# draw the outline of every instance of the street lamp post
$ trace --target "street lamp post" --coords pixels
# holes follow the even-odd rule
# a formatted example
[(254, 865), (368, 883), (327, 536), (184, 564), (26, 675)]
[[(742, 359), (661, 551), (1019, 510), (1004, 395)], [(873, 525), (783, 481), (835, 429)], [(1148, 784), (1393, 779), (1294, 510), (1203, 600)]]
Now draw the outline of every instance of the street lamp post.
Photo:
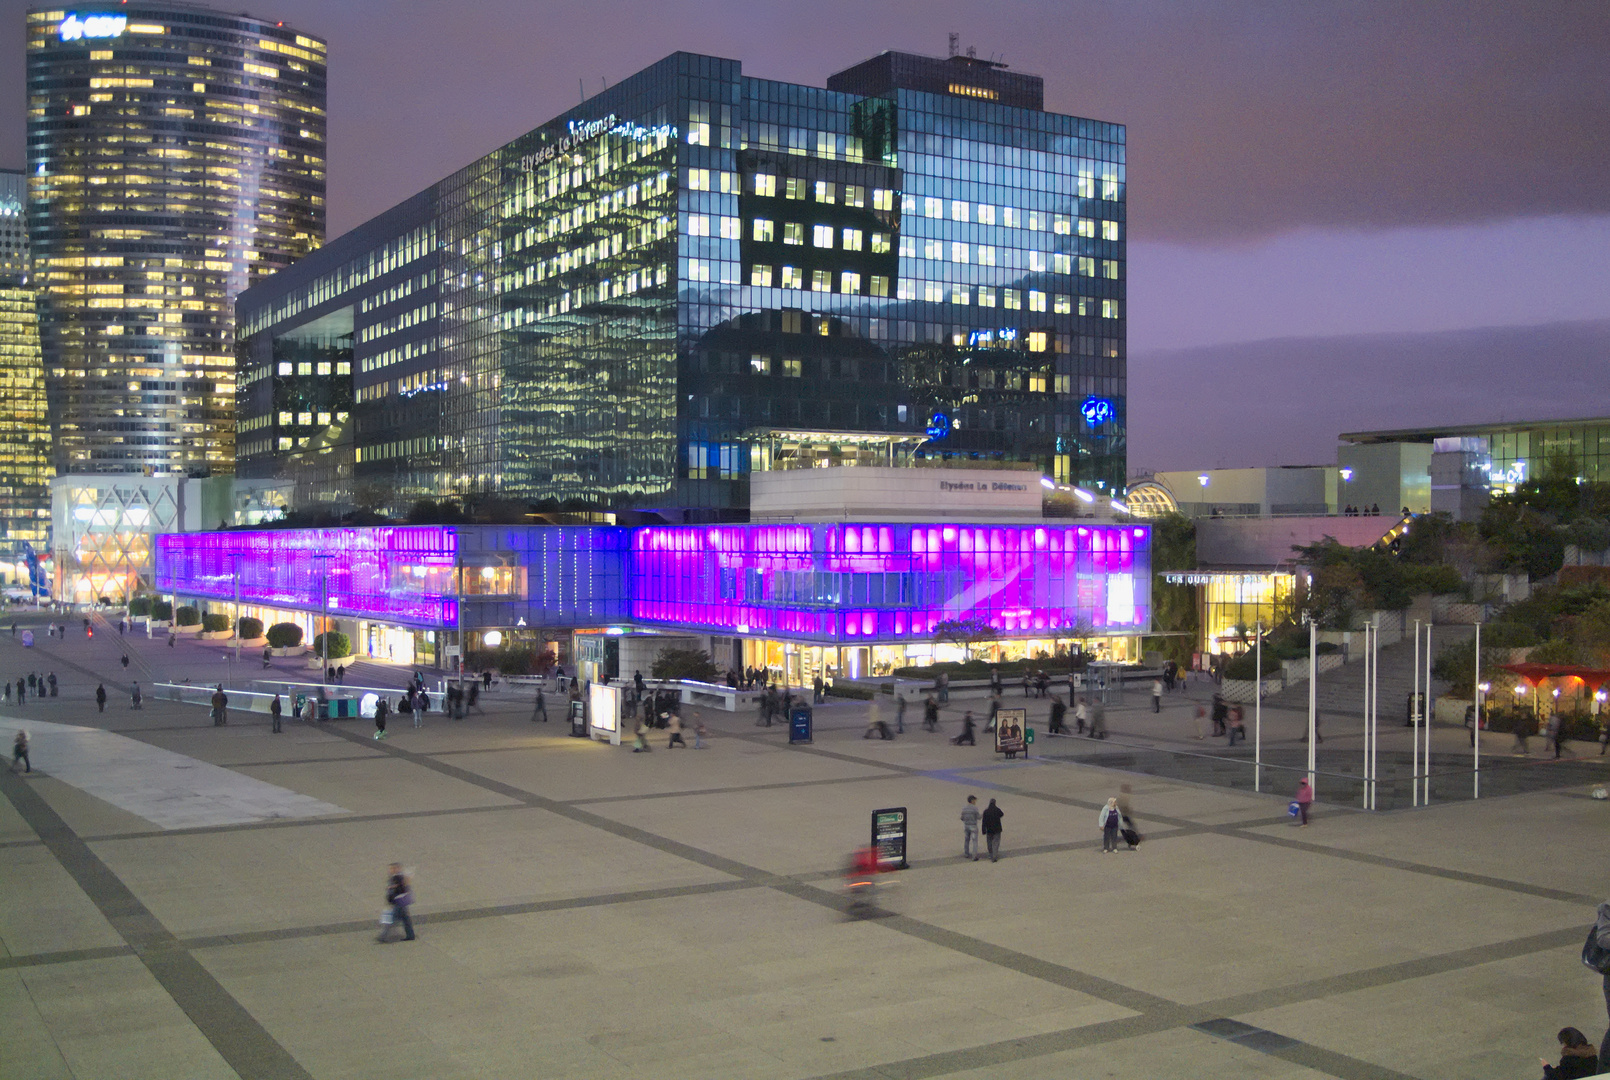
[(240, 658), (241, 632), (240, 601), (240, 566), (243, 553), (233, 553), (230, 557), (233, 563), (234, 611), (234, 641), (235, 645), (234, 656), (237, 666)]
[(1480, 646), (1481, 624), (1478, 620), (1475, 624), (1474, 649), (1475, 674), (1474, 681), (1474, 712), (1472, 720), (1473, 772), (1473, 799), (1479, 798), (1480, 747), (1482, 693), (1484, 689), (1481, 678), (1481, 663)]

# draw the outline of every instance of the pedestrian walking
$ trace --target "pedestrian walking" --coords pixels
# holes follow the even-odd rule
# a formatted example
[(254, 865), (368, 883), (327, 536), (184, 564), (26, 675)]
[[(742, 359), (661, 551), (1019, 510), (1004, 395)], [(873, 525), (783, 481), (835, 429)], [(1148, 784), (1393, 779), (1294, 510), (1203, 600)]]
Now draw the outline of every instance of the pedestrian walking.
[(949, 698), (949, 676), (948, 672), (941, 672), (936, 680), (939, 697), (940, 704), (948, 704)]
[(960, 816), (964, 829), (962, 857), (978, 861), (979, 832), (981, 813), (977, 805), (977, 796), (969, 795)]
[(280, 696), (277, 692), (270, 703), (271, 725), (271, 733), (282, 733), (282, 712), (283, 708)]
[(1026, 668), (1022, 674), (1021, 681), (1023, 692), (1023, 697), (1026, 699), (1030, 697), (1030, 692), (1031, 678)]
[(992, 666), (990, 676), (990, 689), (992, 693), (999, 693), (1002, 689), (1002, 679), (998, 667)]
[[(1316, 708), (1313, 715), (1313, 729), (1316, 745), (1323, 743), (1323, 738), (1320, 730), (1321, 712)], [(1305, 730), (1298, 741), (1306, 743), (1308, 740), (1308, 734)]]
[(1152, 706), (1154, 714), (1160, 713), (1161, 701), (1164, 688), (1163, 681), (1159, 678), (1153, 680), (1152, 687)]
[(1244, 709), (1238, 704), (1231, 707), (1229, 711), (1229, 738), (1228, 745), (1233, 747), (1238, 740), (1244, 743), (1246, 739), (1244, 720)]
[(669, 735), (667, 749), (673, 748), (679, 745), (687, 748), (682, 732), (682, 722), (680, 717), (676, 712), (672, 712), (669, 716), (667, 724)]
[[(1532, 718), (1524, 713), (1515, 715), (1513, 731), (1515, 742), (1515, 750), (1513, 756), (1529, 756), (1529, 738), (1533, 732), (1532, 725)], [(1475, 729), (1473, 721), (1473, 733)]]
[(981, 816), (981, 826), (991, 862), (997, 862), (1002, 833), (1002, 820), (1005, 813), (998, 807), (996, 799), (992, 798)]
[(897, 709), (896, 734), (904, 734), (904, 718), (908, 703), (903, 693), (897, 695)]
[(923, 725), (926, 730), (933, 732), (938, 730), (938, 720), (939, 706), (934, 697), (931, 693), (925, 700), (924, 707), (924, 718)]
[(167, 637), (167, 646), (171, 648), (175, 645), (176, 635), (171, 632)]
[(1084, 734), (1088, 726), (1089, 712), (1088, 700), (1084, 698), (1079, 698), (1075, 706), (1076, 734)]
[(125, 669), (129, 668), (130, 660), (129, 656), (126, 653), (121, 656), (121, 666)]
[(98, 684), (94, 697), (98, 707), (98, 712), (104, 713), (104, 710), (107, 699), (107, 693), (103, 684)]
[(649, 752), (651, 749), (647, 741), (646, 734), (649, 728), (649, 721), (645, 718), (638, 722), (635, 733), (632, 753)]
[(57, 677), (54, 672), (50, 672), (45, 679), (48, 686), (48, 696), (53, 698), (58, 696), (58, 682)]
[(386, 726), (389, 712), (389, 706), (385, 698), (381, 697), (376, 700), (374, 716), (376, 731), (373, 737), (376, 740), (383, 740), (387, 738)]
[(215, 726), (223, 726), (227, 721), (226, 707), (228, 698), (219, 683), (211, 697), (212, 713), (213, 722)]
[(30, 691), (35, 691), (37, 687), (37, 676), (35, 672), (30, 672), (27, 677), (27, 686)]
[(1106, 727), (1104, 706), (1099, 698), (1093, 698), (1089, 705), (1089, 730), (1088, 734), (1090, 738), (1105, 739), (1108, 733)]
[(411, 883), (399, 863), (394, 863), (390, 865), (385, 895), (386, 908), (381, 917), (381, 930), (377, 939), (378, 943), (388, 943), (392, 929), (399, 924), (405, 929), (405, 941), (415, 940), (416, 936), (409, 910), (414, 898)]
[[(1558, 760), (1561, 756), (1561, 749), (1562, 720), (1559, 713), (1555, 712), (1549, 717), (1546, 730), (1548, 743), (1552, 745), (1554, 752), (1554, 759)], [(52, 696), (54, 696), (54, 684), (52, 684)]]
[(1118, 835), (1121, 822), (1121, 815), (1116, 797), (1111, 797), (1098, 812), (1098, 826), (1102, 831), (1102, 853), (1116, 853), (1118, 849)]
[(1205, 707), (1201, 705), (1197, 705), (1194, 712), (1195, 739), (1199, 741), (1204, 740), (1206, 736), (1206, 727), (1207, 711)]
[(472, 681), (468, 688), (468, 708), (472, 708), (484, 715), (484, 709), (480, 707), (478, 703), (481, 690), (481, 683)]
[(1299, 779), (1294, 800), (1298, 808), (1299, 827), (1307, 827), (1309, 820), (1310, 808), (1313, 801), (1313, 790), (1307, 778)]
[(705, 749), (704, 740), (708, 733), (707, 726), (702, 718), (696, 718), (694, 723), (695, 739), (694, 749)]
[(1121, 833), (1130, 850), (1134, 850), (1138, 845), (1139, 833), (1132, 815), (1132, 786), (1128, 783), (1122, 783), (1120, 787), (1120, 792), (1117, 798), (1117, 804), (1120, 814)]
[(16, 734), (13, 746), (13, 756), (10, 768), (12, 772), (16, 772), (16, 766), (19, 761), (23, 763), (25, 773), (31, 772), (31, 762), (29, 754), (29, 738), (26, 730), (19, 730)]
[(962, 732), (951, 740), (952, 745), (976, 745), (975, 730), (975, 721), (970, 710), (964, 714)]
[(544, 723), (548, 722), (548, 718), (543, 690), (539, 687), (536, 692), (536, 696), (531, 721), (536, 723), (539, 719)]
[(262, 667), (266, 670), (271, 666), (272, 654), (272, 646), (265, 645), (262, 655)]
[(1212, 699), (1211, 721), (1212, 725), (1212, 735), (1216, 737), (1226, 734), (1227, 728), (1228, 706), (1221, 694), (1215, 693)]
[(132, 683), (131, 700), (131, 709), (140, 711), (143, 707), (143, 699), (141, 689), (138, 680)]
[(875, 735), (884, 740), (889, 740), (893, 738), (886, 722), (882, 720), (879, 702), (875, 699), (869, 704), (867, 726), (863, 739), (870, 739)]
[(988, 716), (983, 731), (992, 732), (996, 730), (999, 711), (1002, 702), (1000, 692), (991, 690)]
[(17, 700), (19, 705), (23, 703), (25, 699), (25, 682), (23, 678), (19, 677), (16, 682), (17, 696)]
[(1053, 694), (1050, 709), (1049, 726), (1048, 730), (1050, 734), (1066, 734), (1064, 721), (1067, 709), (1066, 705), (1058, 695)]

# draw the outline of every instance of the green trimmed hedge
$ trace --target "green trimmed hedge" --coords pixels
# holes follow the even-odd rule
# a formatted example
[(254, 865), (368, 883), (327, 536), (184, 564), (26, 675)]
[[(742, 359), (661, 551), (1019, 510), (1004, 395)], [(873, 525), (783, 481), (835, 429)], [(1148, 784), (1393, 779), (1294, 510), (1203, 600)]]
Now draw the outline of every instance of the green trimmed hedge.
[(209, 633), (224, 632), (230, 630), (230, 621), (229, 616), (221, 613), (209, 613), (204, 615), (202, 621), (203, 631)]
[(141, 617), (151, 615), (152, 601), (150, 597), (142, 596), (133, 598), (128, 604), (128, 613), (130, 617)]
[(237, 636), (242, 640), (253, 640), (263, 635), (264, 626), (261, 620), (251, 617), (243, 617), (238, 620), (237, 627)]
[(201, 613), (196, 607), (186, 605), (178, 608), (174, 616), (175, 621), (178, 626), (191, 626), (201, 624), (202, 620)]
[(163, 600), (156, 600), (151, 603), (150, 612), (151, 618), (156, 621), (171, 621), (173, 617), (173, 606), (170, 602)]
[(302, 644), (303, 630), (299, 625), (292, 623), (279, 623), (268, 628), (267, 633), (268, 644), (275, 648), (292, 648)]
[[(312, 642), (312, 654), (321, 658), (336, 659), (344, 658), (352, 655), (352, 645), (349, 636), (344, 633), (336, 631), (331, 631), (315, 636)], [(325, 642), (328, 638), (328, 654), (325, 653)]]

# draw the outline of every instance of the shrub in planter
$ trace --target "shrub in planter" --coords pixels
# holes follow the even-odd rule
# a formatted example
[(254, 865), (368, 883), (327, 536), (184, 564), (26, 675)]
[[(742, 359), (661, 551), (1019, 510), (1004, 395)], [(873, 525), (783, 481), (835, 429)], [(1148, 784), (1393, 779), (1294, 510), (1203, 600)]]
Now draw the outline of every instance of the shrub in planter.
[[(336, 659), (352, 656), (352, 647), (350, 639), (344, 632), (331, 631), (326, 633), (315, 636), (311, 644), (312, 655), (323, 658)], [(325, 652), (325, 638), (328, 638), (328, 653)]]
[(163, 600), (156, 600), (151, 603), (150, 613), (152, 620), (167, 622), (172, 620), (174, 613), (173, 606), (170, 602)]
[(177, 609), (174, 616), (176, 624), (181, 627), (199, 625), (202, 621), (201, 613), (193, 606), (183, 606)]
[(298, 625), (293, 623), (279, 623), (268, 628), (267, 633), (268, 644), (275, 648), (292, 648), (301, 644), (303, 636), (302, 628)]
[(242, 617), (237, 623), (237, 636), (242, 640), (253, 640), (263, 635), (264, 627), (261, 620), (250, 617)]
[(151, 615), (152, 601), (150, 597), (136, 597), (128, 604), (128, 613), (130, 617), (139, 617)]
[(202, 620), (203, 632), (211, 633), (227, 632), (230, 628), (230, 620), (227, 615), (220, 613), (209, 613), (204, 615)]
[[(1228, 679), (1247, 681), (1254, 681), (1257, 677), (1257, 659), (1256, 651), (1248, 651), (1226, 662), (1223, 667), (1223, 676)], [(1271, 655), (1271, 650), (1264, 650), (1262, 660), (1262, 673), (1265, 678), (1281, 673), (1281, 662)]]
[(842, 684), (836, 684), (828, 688), (827, 692), (830, 696), (860, 700), (871, 700), (876, 697), (876, 693), (870, 689)]

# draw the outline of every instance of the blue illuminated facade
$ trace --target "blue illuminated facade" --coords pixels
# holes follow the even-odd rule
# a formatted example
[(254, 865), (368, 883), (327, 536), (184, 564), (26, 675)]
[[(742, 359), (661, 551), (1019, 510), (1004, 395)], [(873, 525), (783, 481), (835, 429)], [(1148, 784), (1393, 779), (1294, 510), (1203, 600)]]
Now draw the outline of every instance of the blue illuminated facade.
[(942, 621), (979, 620), (1004, 638), (1055, 638), (1143, 634), (1150, 625), (1150, 531), (1143, 525), (1048, 523), (1019, 525), (839, 524), (594, 527), (417, 526), (167, 534), (156, 541), (156, 584), (163, 594), (312, 613), (423, 630), (616, 627), (719, 634), (835, 645), (929, 641)]

